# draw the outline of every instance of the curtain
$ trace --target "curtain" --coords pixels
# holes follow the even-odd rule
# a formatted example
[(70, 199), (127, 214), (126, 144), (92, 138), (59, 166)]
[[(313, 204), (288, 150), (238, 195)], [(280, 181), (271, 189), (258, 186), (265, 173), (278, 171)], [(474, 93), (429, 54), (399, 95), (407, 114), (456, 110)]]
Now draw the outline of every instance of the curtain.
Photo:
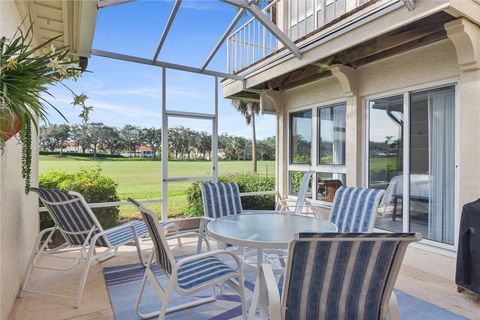
[(345, 150), (346, 128), (346, 106), (338, 106), (333, 108), (332, 107), (333, 117), (332, 115), (333, 121), (333, 164), (345, 164)]
[(429, 175), (430, 183), (429, 200), (428, 223), (428, 238), (437, 241), (453, 244), (454, 240), (454, 201), (455, 179), (455, 99), (454, 87), (448, 87), (428, 92), (429, 157)]

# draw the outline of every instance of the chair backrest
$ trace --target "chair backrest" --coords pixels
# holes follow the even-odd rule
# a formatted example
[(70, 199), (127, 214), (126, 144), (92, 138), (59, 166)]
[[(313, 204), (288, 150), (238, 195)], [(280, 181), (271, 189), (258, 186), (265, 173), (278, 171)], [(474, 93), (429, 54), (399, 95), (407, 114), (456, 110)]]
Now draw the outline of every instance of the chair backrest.
[(217, 218), (235, 214), (239, 214), (243, 211), (240, 197), (239, 186), (235, 183), (202, 183), (200, 185), (202, 193), (203, 207), (205, 216), (211, 218)]
[(170, 249), (167, 241), (164, 234), (164, 231), (160, 225), (158, 218), (150, 211), (137, 201), (129, 197), (128, 200), (133, 205), (138, 208), (141, 214), (147, 228), (149, 232), (151, 238), (154, 245), (155, 252), (155, 256), (157, 264), (166, 274), (171, 275), (175, 261), (173, 254)]
[(297, 197), (294, 213), (297, 214), (303, 213), (302, 212), (309, 184), (313, 175), (316, 172), (312, 171), (306, 171), (303, 177)]
[[(89, 240), (96, 234), (104, 230), (83, 197), (82, 195), (76, 192), (51, 189), (31, 188), (30, 190), (36, 192), (57, 226), (60, 230), (69, 244), (74, 245), (83, 245), (87, 239)], [(111, 245), (105, 237), (100, 237), (95, 245), (108, 247)], [(90, 233), (93, 228), (94, 232)]]
[(408, 244), (421, 239), (420, 234), (394, 234), (388, 233), (354, 234), (328, 233), (324, 234), (307, 233), (296, 235), (294, 240), (289, 244), (288, 261), (282, 298), (282, 308), (285, 320), (320, 319), (385, 319), (388, 311), (388, 304), (405, 251)]
[(350, 187), (340, 187), (336, 192), (329, 218), (329, 220), (337, 226), (339, 232), (372, 232), (376, 213), (381, 199), (385, 190)]

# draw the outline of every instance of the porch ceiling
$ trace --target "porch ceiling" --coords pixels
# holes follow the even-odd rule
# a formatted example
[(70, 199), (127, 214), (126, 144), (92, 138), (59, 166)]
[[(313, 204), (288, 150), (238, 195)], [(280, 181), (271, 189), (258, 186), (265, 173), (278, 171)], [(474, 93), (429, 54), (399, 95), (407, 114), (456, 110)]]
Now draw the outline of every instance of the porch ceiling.
[(56, 47), (62, 47), (67, 46), (72, 54), (78, 56), (87, 57), (90, 53), (91, 45), (93, 38), (93, 33), (95, 26), (97, 14), (97, 1), (52, 0), (32, 0), (26, 1), (20, 0), (16, 0), (16, 4), (21, 16), (32, 20), (34, 27), (35, 40), (39, 43), (47, 41), (55, 37), (59, 37), (51, 43)]

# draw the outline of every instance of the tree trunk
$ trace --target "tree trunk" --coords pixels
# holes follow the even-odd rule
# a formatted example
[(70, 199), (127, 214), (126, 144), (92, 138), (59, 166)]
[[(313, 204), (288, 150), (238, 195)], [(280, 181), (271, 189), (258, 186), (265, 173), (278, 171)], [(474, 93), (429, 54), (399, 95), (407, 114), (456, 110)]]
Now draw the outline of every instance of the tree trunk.
[(251, 122), (252, 130), (252, 169), (253, 173), (257, 174), (257, 166), (256, 147), (256, 137), (255, 118), (255, 113), (252, 113), (252, 118)]

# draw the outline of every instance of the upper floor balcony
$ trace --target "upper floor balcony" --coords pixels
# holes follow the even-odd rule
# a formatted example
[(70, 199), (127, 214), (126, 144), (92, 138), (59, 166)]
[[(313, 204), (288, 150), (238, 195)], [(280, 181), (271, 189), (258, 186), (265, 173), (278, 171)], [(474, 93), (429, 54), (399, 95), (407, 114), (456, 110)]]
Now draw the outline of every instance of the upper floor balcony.
[[(382, 3), (393, 2), (390, 0), (272, 0), (262, 11), (268, 19), (272, 22), (293, 42), (299, 42), (320, 31), (366, 8), (375, 5), (378, 9)], [(282, 49), (283, 45), (260, 21), (252, 17), (229, 36), (227, 46), (227, 64), (228, 72), (237, 73)]]

